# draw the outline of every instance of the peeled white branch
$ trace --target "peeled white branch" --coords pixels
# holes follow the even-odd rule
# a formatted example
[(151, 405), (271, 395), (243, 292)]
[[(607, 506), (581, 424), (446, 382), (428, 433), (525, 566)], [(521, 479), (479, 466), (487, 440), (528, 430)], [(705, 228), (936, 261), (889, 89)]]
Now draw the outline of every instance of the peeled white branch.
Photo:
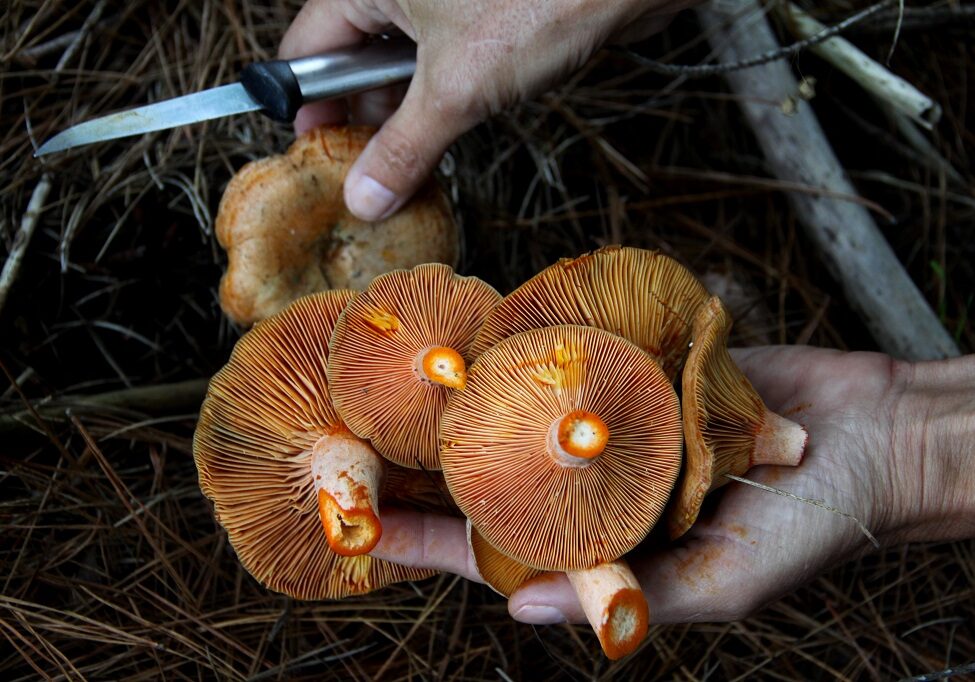
[[(857, 203), (834, 198), (839, 195), (856, 195), (856, 190), (849, 182), (808, 103), (799, 100), (795, 114), (788, 116), (770, 102), (783, 102), (799, 89), (787, 63), (773, 62), (756, 67), (729, 72), (726, 76), (764, 153), (771, 171), (778, 178), (825, 190), (820, 196), (790, 192), (789, 196), (799, 218), (833, 276), (839, 280), (852, 307), (857, 311), (882, 350), (898, 358), (917, 360), (958, 356), (958, 348), (905, 270), (866, 209)], [(732, 63), (779, 47), (759, 5), (753, 0), (723, 1), (701, 7), (697, 13), (721, 62)]]
[[(903, 114), (928, 130), (939, 120), (942, 112), (939, 105), (912, 85), (869, 57), (843, 37), (834, 37), (810, 48), (815, 53), (851, 78), (873, 96), (886, 105)], [(790, 2), (775, 4), (789, 29), (800, 39), (806, 39), (823, 31), (827, 27)]]

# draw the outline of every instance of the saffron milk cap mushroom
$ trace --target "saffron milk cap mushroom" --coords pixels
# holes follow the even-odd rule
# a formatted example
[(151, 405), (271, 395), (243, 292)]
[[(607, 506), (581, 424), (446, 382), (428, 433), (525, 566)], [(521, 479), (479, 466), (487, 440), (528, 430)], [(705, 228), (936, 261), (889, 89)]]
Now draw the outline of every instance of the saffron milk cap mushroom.
[(339, 317), (331, 338), (327, 374), (334, 405), (352, 432), (370, 441), (383, 456), (402, 466), (432, 470), (440, 470), (437, 435), (441, 415), (451, 391), (464, 389), (471, 345), (484, 318), (502, 297), (490, 285), (475, 277), (460, 277), (447, 265), (432, 263), (382, 274), (352, 300)]
[(614, 659), (632, 652), (648, 632), (649, 611), (640, 586), (621, 555), (634, 548), (650, 531), (662, 512), (679, 470), (681, 446), (680, 407), (672, 385), (654, 359), (627, 340), (600, 329), (565, 324), (514, 334), (479, 356), (470, 369), (467, 389), (451, 396), (441, 422), (441, 457), (445, 478), (455, 500), (471, 522), (470, 545), (480, 572), (488, 583), (505, 594), (546, 570), (565, 571), (607, 656)]
[(217, 239), (228, 255), (228, 266), (219, 286), (222, 310), (234, 321), (246, 326), (275, 313), (300, 296), (331, 288), (363, 289), (377, 274), (435, 260), (453, 265), (458, 258), (458, 233), (447, 199), (432, 180), (408, 205), (385, 221), (367, 224), (353, 216), (344, 204), (342, 187), (346, 174), (375, 131), (364, 127), (321, 127), (306, 132), (292, 144), (287, 153), (249, 162), (235, 174), (222, 196), (215, 225)]
[(478, 356), (507, 336), (530, 329), (563, 324), (593, 326), (619, 335), (631, 341), (656, 359), (671, 380), (676, 378), (687, 352), (691, 326), (695, 313), (708, 298), (708, 293), (691, 272), (675, 260), (656, 251), (629, 247), (608, 246), (572, 259), (562, 259), (546, 268), (506, 296), (485, 321), (475, 341), (473, 353)]
[(440, 421), (441, 461), (447, 485), (459, 507), (484, 538), (503, 553), (528, 566), (545, 570), (583, 569), (615, 559), (639, 544), (658, 520), (677, 477), (682, 443), (680, 407), (671, 383), (653, 359), (627, 340), (596, 328), (564, 325), (522, 332), (503, 340), (477, 358), (469, 370), (466, 390), (452, 393)]
[(390, 466), (367, 443), (349, 433), (332, 406), (325, 374), (327, 343), (339, 312), (352, 296), (352, 291), (330, 291), (301, 298), (283, 311), (259, 323), (238, 341), (229, 361), (211, 380), (194, 437), (193, 451), (201, 485), (243, 566), (266, 587), (302, 599), (336, 598), (364, 593), (393, 582), (419, 579), (434, 574), (374, 559), (366, 554), (378, 541), (382, 530), (376, 513), (386, 468)]
[(808, 437), (804, 427), (769, 410), (728, 353), (727, 346), (732, 320), (718, 297), (711, 297), (695, 318), (692, 332), (693, 344), (682, 374), (682, 400), (686, 453), (685, 468), (667, 515), (668, 531), (672, 539), (682, 536), (696, 520), (704, 497), (729, 481), (725, 474), (741, 475), (754, 466), (763, 464), (797, 466), (801, 461)]

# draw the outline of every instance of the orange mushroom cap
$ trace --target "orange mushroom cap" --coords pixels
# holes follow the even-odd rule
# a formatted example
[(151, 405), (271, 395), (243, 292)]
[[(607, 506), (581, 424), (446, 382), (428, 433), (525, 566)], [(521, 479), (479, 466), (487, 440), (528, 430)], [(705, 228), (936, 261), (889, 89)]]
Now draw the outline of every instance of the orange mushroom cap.
[(691, 272), (676, 261), (658, 252), (629, 247), (608, 246), (573, 259), (563, 259), (545, 269), (507, 295), (486, 319), (475, 341), (472, 352), (476, 357), (507, 336), (530, 329), (565, 324), (592, 326), (623, 336), (647, 352), (660, 363), (666, 375), (673, 380), (677, 375), (686, 355), (692, 321), (697, 310), (707, 299), (708, 293)]
[(467, 526), (468, 544), (475, 562), (478, 572), (487, 585), (504, 597), (509, 597), (523, 584), (529, 580), (542, 575), (544, 571), (527, 566), (505, 555), (487, 542), (468, 519)]
[[(628, 340), (599, 329), (568, 325), (528, 331), (509, 337), (478, 357), (469, 370), (467, 389), (451, 395), (441, 421), (441, 462), (451, 495), (482, 536), (500, 551), (527, 566), (545, 570), (583, 569), (618, 558), (645, 537), (658, 519), (679, 471), (682, 440), (680, 410), (675, 390), (656, 362)], [(552, 426), (576, 411), (597, 414), (610, 433), (602, 453), (586, 462), (565, 462), (552, 446)]]
[(403, 567), (364, 555), (343, 558), (331, 549), (323, 531), (313, 471), (316, 446), (332, 437), (351, 438), (331, 404), (325, 372), (327, 342), (339, 312), (354, 294), (349, 291), (331, 291), (302, 298), (280, 313), (258, 324), (237, 342), (228, 364), (212, 378), (194, 437), (194, 455), (203, 492), (213, 502), (215, 513), (244, 567), (266, 587), (302, 599), (336, 598), (368, 592), (393, 582), (429, 577), (434, 572)]
[(440, 470), (437, 436), (440, 417), (451, 389), (447, 381), (436, 382), (426, 371), (430, 353), (444, 359), (443, 371), (460, 389), (466, 379), (465, 358), (470, 359), (470, 347), (484, 317), (501, 297), (488, 283), (474, 277), (458, 277), (448, 265), (424, 264), (409, 270), (394, 271), (378, 277), (350, 302), (337, 321), (331, 340), (327, 373), (335, 406), (351, 430), (358, 436), (369, 439), (381, 454), (401, 466)]
[(236, 173), (223, 194), (214, 227), (219, 242), (228, 252), (228, 267), (220, 286), (220, 303), (230, 319), (247, 326), (276, 312), (300, 296), (331, 288), (362, 289), (377, 274), (426, 262), (439, 261), (454, 265), (459, 249), (457, 230), (447, 198), (432, 181), (405, 207), (386, 220), (372, 224), (361, 221), (347, 211), (343, 197), (344, 177), (375, 131), (362, 127), (323, 127), (307, 131), (292, 144), (287, 153), (250, 162)]
[(693, 344), (682, 375), (682, 399), (686, 452), (685, 468), (672, 503), (667, 513), (669, 534), (673, 538), (680, 537), (696, 521), (704, 496), (729, 481), (725, 474), (741, 475), (753, 466), (760, 464), (799, 465), (808, 435), (803, 427), (768, 410), (761, 398), (731, 358), (726, 347), (732, 321), (718, 297), (712, 297), (698, 313), (693, 326)]

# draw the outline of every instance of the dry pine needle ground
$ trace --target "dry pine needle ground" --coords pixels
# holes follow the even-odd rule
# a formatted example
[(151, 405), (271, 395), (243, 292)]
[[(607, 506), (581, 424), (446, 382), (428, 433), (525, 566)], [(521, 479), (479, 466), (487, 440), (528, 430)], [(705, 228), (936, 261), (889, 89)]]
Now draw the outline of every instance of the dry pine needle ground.
[[(230, 174), (247, 160), (284, 149), (291, 132), (253, 114), (101, 145), (36, 162), (32, 148), (50, 134), (90, 116), (227, 82), (248, 61), (270, 57), (299, 3), (9, 0), (0, 13), (0, 239), (9, 253), (27, 206), (46, 172), (49, 185), (29, 248), (1, 312), (0, 452), (0, 678), (11, 680), (43, 678), (364, 679), (898, 679), (975, 661), (975, 567), (972, 542), (898, 548), (840, 567), (740, 623), (654, 627), (642, 652), (610, 665), (586, 627), (519, 625), (488, 589), (447, 576), (337, 603), (299, 603), (264, 590), (241, 569), (200, 492), (190, 450), (202, 382), (223, 364), (239, 332), (222, 319), (215, 297), (223, 260), (212, 233), (214, 210)], [(602, 54), (569, 85), (475, 130), (453, 148), (443, 170), (465, 228), (464, 268), (506, 291), (556, 258), (616, 242), (666, 250), (699, 273), (737, 290), (737, 343), (805, 343), (870, 350), (873, 343), (815, 258), (721, 80), (676, 81), (654, 76), (617, 54)], [(913, 277), (966, 353), (973, 351), (973, 227), (972, 22), (947, 19), (940, 7), (912, 7), (890, 66), (939, 101), (945, 114), (931, 139), (958, 177), (926, 171), (875, 107), (857, 88), (809, 54), (794, 60), (799, 72), (817, 79), (816, 111), (861, 194), (891, 215), (883, 228)], [(680, 63), (697, 63), (706, 57), (693, 16), (687, 14), (665, 35), (637, 48), (641, 53)], [(884, 60), (892, 38), (889, 13), (859, 27), (851, 36), (875, 57)], [(825, 24), (840, 19), (855, 8), (839, 3), (816, 7)], [(93, 405), (70, 397), (147, 388)]]

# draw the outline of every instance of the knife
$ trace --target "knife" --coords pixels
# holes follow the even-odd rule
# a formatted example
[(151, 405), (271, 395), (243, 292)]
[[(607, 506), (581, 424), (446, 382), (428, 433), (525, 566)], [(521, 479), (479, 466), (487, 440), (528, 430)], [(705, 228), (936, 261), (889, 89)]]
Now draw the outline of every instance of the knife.
[(241, 71), (239, 82), (111, 114), (75, 125), (51, 137), (34, 152), (36, 157), (92, 143), (151, 132), (241, 113), (259, 111), (277, 121), (288, 122), (294, 120), (297, 110), (306, 102), (342, 96), (380, 87), (409, 79), (415, 71), (416, 46), (410, 41), (384, 39), (359, 46), (291, 60), (274, 60), (250, 64)]

